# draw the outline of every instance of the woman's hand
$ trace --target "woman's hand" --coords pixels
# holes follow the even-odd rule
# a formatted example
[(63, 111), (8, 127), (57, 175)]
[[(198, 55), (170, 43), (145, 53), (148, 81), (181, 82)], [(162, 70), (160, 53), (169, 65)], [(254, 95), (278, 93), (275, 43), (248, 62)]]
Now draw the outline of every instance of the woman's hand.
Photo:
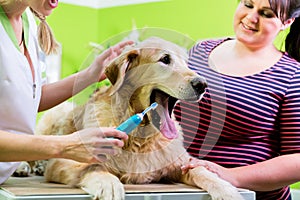
[(229, 182), (236, 187), (248, 189), (256, 191), (269, 191), (279, 189), (286, 186), (299, 181), (300, 179), (299, 171), (300, 167), (300, 154), (296, 154), (284, 155), (280, 156), (261, 162), (254, 164), (231, 168), (225, 168), (215, 163), (207, 161), (194, 158), (190, 159), (190, 161), (184, 164), (181, 169), (183, 174), (188, 172), (188, 170), (200, 166), (204, 167), (210, 171), (215, 173), (221, 178)]
[(104, 51), (104, 52), (97, 56), (94, 61), (89, 68), (93, 71), (92, 72), (91, 75), (95, 75), (96, 76), (94, 80), (98, 81), (99, 82), (105, 79), (106, 77), (104, 73), (104, 71), (108, 64), (115, 58), (120, 55), (126, 46), (134, 44), (134, 42), (132, 41), (125, 41), (117, 44)]
[(91, 163), (102, 162), (106, 160), (106, 155), (113, 155), (117, 154), (120, 149), (124, 144), (123, 140), (127, 140), (128, 136), (123, 132), (117, 130), (113, 128), (89, 128), (81, 130), (69, 135), (66, 135), (67, 138), (65, 140), (67, 144), (63, 149), (64, 149), (60, 157), (72, 159), (81, 162)]
[(204, 167), (210, 171), (214, 173), (216, 173), (225, 169), (225, 168), (215, 163), (203, 160), (202, 160), (195, 158), (190, 158), (189, 162), (183, 165), (181, 168), (183, 174), (187, 173), (189, 169), (192, 169), (199, 166), (203, 166)]
[(216, 174), (221, 178), (229, 182), (234, 185), (236, 185), (236, 178), (234, 173), (232, 169), (235, 169), (233, 168), (226, 168), (219, 165), (215, 163), (209, 161), (197, 159), (198, 158), (190, 158), (189, 162), (183, 165), (181, 168), (183, 174), (187, 173), (189, 169), (192, 169), (199, 166), (203, 166), (204, 167), (208, 170)]

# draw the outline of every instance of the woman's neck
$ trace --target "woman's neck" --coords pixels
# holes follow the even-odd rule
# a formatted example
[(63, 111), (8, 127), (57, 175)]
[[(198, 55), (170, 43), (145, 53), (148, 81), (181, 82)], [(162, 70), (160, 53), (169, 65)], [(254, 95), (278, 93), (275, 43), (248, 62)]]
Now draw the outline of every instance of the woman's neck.
[(211, 68), (223, 74), (234, 76), (242, 76), (253, 75), (263, 71), (271, 67), (282, 57), (282, 53), (278, 50), (272, 45), (267, 46), (259, 48), (250, 48), (244, 44), (236, 40), (229, 40), (216, 47), (211, 53), (209, 57), (209, 64)]
[(19, 2), (17, 3), (15, 3), (16, 1), (13, 1), (13, 3), (5, 4), (6, 5), (1, 5), (2, 9), (3, 9), (7, 16), (10, 21), (16, 21), (20, 20), (22, 15), (26, 9), (27, 7), (27, 5), (23, 4), (22, 1), (18, 1)]
[(262, 57), (272, 55), (276, 55), (283, 54), (272, 44), (271, 44), (263, 46), (248, 46), (245, 44), (237, 40), (233, 40), (231, 41), (233, 44), (231, 46), (236, 55), (241, 57), (248, 56), (254, 57), (252, 56)]
[(28, 6), (24, 5), (23, 1), (18, 1), (18, 2), (18, 3), (15, 3), (16, 1), (12, 1), (13, 3), (5, 4), (1, 6), (3, 11), (4, 11), (8, 19), (15, 34), (16, 39), (19, 47), (22, 53), (25, 53), (24, 32), (22, 15), (25, 11), (27, 7)]

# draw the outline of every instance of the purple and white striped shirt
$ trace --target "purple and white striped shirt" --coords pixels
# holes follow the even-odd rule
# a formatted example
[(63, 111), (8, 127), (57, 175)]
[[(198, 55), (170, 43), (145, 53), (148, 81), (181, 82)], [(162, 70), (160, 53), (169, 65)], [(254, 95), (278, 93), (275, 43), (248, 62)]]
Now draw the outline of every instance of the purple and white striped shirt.
[[(198, 103), (181, 102), (174, 108), (174, 113), (181, 125), (183, 130), (185, 139), (184, 144), (188, 151), (192, 156), (211, 161), (226, 167), (233, 167), (254, 164), (283, 154), (300, 153), (300, 63), (291, 58), (285, 53), (277, 63), (268, 69), (257, 74), (241, 77), (231, 76), (218, 73), (208, 66), (208, 58), (212, 49), (230, 38), (219, 40), (208, 40), (197, 44), (190, 50), (189, 67), (206, 78), (208, 85), (207, 91), (202, 99)], [(285, 200), (290, 199), (290, 192), (288, 187), (274, 191), (268, 192), (257, 192), (257, 200)]]

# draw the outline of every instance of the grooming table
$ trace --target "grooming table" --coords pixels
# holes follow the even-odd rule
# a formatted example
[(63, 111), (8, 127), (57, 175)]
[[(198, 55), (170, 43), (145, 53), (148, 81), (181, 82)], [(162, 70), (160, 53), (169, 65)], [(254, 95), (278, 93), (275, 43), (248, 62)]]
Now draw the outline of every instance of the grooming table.
[[(84, 200), (90, 200), (91, 196), (84, 191), (78, 188), (73, 188), (69, 186), (61, 184), (51, 183), (47, 183), (44, 179), (44, 177), (35, 176), (33, 177), (20, 178), (12, 177), (7, 180), (4, 184), (0, 185), (0, 200), (34, 200), (41, 199), (46, 200), (61, 199)], [(148, 184), (144, 185), (125, 185), (126, 195), (126, 200), (195, 200), (209, 200), (210, 196), (204, 191), (200, 189), (182, 184)], [(255, 193), (252, 191), (241, 189), (240, 190), (241, 195), (247, 200), (255, 200)]]

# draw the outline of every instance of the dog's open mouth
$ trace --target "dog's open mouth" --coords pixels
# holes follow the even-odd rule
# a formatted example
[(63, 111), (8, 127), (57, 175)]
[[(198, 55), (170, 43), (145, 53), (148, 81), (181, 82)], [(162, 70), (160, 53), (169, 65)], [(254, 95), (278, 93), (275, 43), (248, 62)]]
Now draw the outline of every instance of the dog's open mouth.
[(160, 105), (156, 108), (157, 109), (153, 111), (151, 116), (153, 125), (160, 130), (160, 131), (163, 135), (165, 137), (169, 139), (173, 139), (177, 138), (178, 134), (174, 121), (171, 118), (171, 114), (175, 104), (177, 101), (177, 99), (159, 90), (153, 90), (150, 99), (150, 103), (156, 102)]

